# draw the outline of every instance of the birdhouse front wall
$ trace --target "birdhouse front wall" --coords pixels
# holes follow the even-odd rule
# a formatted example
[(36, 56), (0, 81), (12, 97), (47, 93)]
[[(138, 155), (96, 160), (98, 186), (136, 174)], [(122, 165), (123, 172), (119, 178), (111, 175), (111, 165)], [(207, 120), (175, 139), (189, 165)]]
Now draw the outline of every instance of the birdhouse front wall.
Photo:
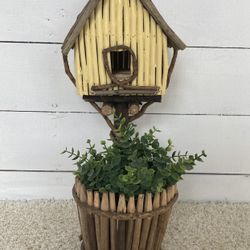
[[(76, 82), (77, 88), (80, 95), (93, 95), (91, 88), (95, 86), (111, 84), (111, 80), (105, 68), (103, 54), (103, 50), (115, 46), (124, 45), (132, 49), (138, 61), (138, 71), (137, 76), (130, 85), (137, 86), (155, 86), (160, 88), (158, 95), (165, 95), (168, 73), (168, 60), (167, 37), (162, 31), (160, 27), (141, 4), (140, 0), (100, 0), (96, 8), (86, 22), (75, 42), (74, 51), (75, 56)], [(132, 71), (134, 66), (131, 60), (125, 59), (127, 64), (130, 64), (128, 68)], [(112, 64), (114, 60), (112, 60), (112, 55), (108, 55), (108, 61), (109, 67), (112, 68)], [(113, 87), (114, 90), (119, 87)]]

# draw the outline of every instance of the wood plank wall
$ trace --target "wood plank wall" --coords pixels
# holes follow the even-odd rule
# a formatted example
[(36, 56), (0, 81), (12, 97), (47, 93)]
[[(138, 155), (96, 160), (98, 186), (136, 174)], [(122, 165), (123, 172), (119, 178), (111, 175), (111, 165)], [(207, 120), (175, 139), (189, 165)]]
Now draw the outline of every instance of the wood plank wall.
[[(239, 3), (233, 0), (207, 1), (192, 0), (185, 2), (181, 0), (155, 0), (154, 2), (170, 25), (188, 45), (187, 49), (180, 54), (169, 90), (162, 104), (156, 104), (149, 109), (146, 115), (136, 123), (143, 132), (154, 125), (163, 131), (159, 138), (164, 143), (170, 136), (178, 149), (195, 152), (205, 148), (209, 156), (204, 164), (198, 166), (192, 174), (185, 176), (184, 181), (180, 183), (180, 192), (182, 200), (213, 200), (250, 201), (250, 193), (245, 191), (250, 189), (249, 151), (250, 145), (250, 75), (249, 71), (250, 61), (250, 35), (248, 26), (250, 5), (249, 1), (243, 0)], [(109, 131), (105, 123), (89, 104), (83, 102), (64, 73), (60, 50), (61, 44), (75, 17), (86, 1), (82, 0), (28, 1), (9, 0), (0, 2), (0, 8), (3, 14), (0, 18), (2, 25), (0, 33), (0, 56), (1, 80), (0, 105), (0, 199), (71, 198), (71, 187), (73, 182), (71, 162), (59, 154), (66, 146), (81, 147), (89, 136), (96, 142), (108, 136)]]
[[(105, 70), (104, 65), (102, 51), (107, 48), (119, 45), (125, 45), (132, 48), (138, 60), (138, 77), (134, 81), (134, 85), (143, 86), (155, 86), (159, 87), (159, 95), (165, 94), (169, 66), (168, 61), (167, 39), (160, 27), (144, 8), (139, 0), (104, 0), (99, 2), (97, 6), (90, 16), (77, 40), (74, 48), (75, 52), (76, 84), (79, 95), (91, 95), (91, 87), (94, 85), (107, 85), (111, 81)], [(110, 59), (110, 53), (107, 58)], [(109, 59), (109, 68), (111, 63)], [(149, 60), (152, 56), (153, 60)]]

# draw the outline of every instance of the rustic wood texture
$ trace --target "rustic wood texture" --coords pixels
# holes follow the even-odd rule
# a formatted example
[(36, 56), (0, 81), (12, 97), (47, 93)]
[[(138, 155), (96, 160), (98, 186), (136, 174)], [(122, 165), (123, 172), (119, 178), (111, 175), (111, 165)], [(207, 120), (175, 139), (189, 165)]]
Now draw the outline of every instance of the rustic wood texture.
[[(81, 233), (79, 237), (81, 241), (82, 239), (83, 241), (83, 235), (84, 231), (83, 231), (84, 229), (82, 223), (82, 217), (81, 212), (79, 207), (77, 206), (78, 217), (79, 219)], [(78, 196), (79, 198), (80, 196), (81, 188), (81, 184), (79, 179), (77, 178), (75, 178), (75, 186), (76, 192)]]
[[(94, 84), (94, 69), (97, 65), (98, 64), (94, 64), (93, 61), (92, 52), (91, 39), (90, 24), (88, 19), (85, 26), (85, 31), (84, 35), (85, 39), (86, 53), (87, 60), (86, 58), (87, 64), (87, 68), (86, 68), (88, 72), (88, 81), (89, 93), (91, 88)], [(86, 72), (83, 72), (83, 76), (84, 78), (84, 73)]]
[[(81, 219), (82, 232), (82, 236), (83, 242), (86, 248), (90, 248), (91, 246), (89, 240), (90, 234), (89, 236), (88, 223), (88, 215), (84, 209), (80, 208), (80, 216), (82, 220)], [(87, 202), (87, 195), (85, 187), (82, 185), (81, 184), (80, 191), (80, 195), (79, 197), (81, 202)]]
[[(157, 232), (157, 228), (159, 216), (155, 216), (152, 220), (152, 221), (151, 225), (147, 242), (146, 250), (154, 250), (156, 240), (158, 231)], [(161, 204), (160, 203), (160, 195), (161, 197), (160, 193), (156, 193), (153, 200), (153, 210), (157, 209), (159, 208)]]
[[(122, 87), (125, 85), (130, 83), (137, 77), (138, 73), (138, 61), (136, 56), (134, 52), (130, 47), (123, 45), (119, 45), (115, 46), (103, 49), (102, 54), (103, 52), (103, 56), (104, 66), (108, 75), (112, 82), (113, 83), (117, 84), (118, 86)], [(130, 55), (132, 58), (133, 67), (133, 71), (132, 73), (129, 77), (122, 80), (117, 79), (117, 78), (112, 72), (111, 67), (109, 62), (110, 54), (113, 51), (123, 51), (129, 51)]]
[[(83, 95), (87, 95), (89, 93), (88, 78), (88, 68), (86, 58), (86, 52), (85, 45), (84, 34), (82, 30), (81, 32), (78, 39), (79, 43), (79, 51), (80, 57), (81, 75), (82, 85)], [(75, 56), (75, 57), (79, 56), (76, 51)], [(74, 49), (77, 50), (77, 48)]]
[[(85, 24), (87, 20), (96, 7), (99, 1), (97, 0), (90, 0), (79, 15), (75, 23), (66, 37), (62, 47), (63, 54), (67, 55), (70, 50), (73, 46), (78, 35), (79, 35), (80, 31)], [(149, 0), (140, 0), (140, 1), (144, 7), (150, 14), (161, 28), (166, 36), (171, 40), (172, 47), (173, 46), (174, 46), (179, 49), (185, 49), (186, 46), (167, 24), (153, 3)]]
[(174, 52), (171, 62), (168, 73), (167, 82), (167, 86), (165, 87), (168, 87), (170, 83), (171, 77), (173, 72), (174, 66), (175, 66), (178, 54), (178, 50), (174, 48)]
[[(101, 232), (100, 221), (100, 217), (97, 215), (94, 216), (95, 224), (96, 240), (97, 245), (97, 249), (100, 250), (101, 250)], [(100, 209), (100, 196), (99, 192), (95, 191), (94, 194), (94, 207)]]
[[(125, 250), (126, 248), (126, 222), (124, 221), (119, 221), (118, 219), (117, 223), (118, 233), (117, 231), (118, 237), (118, 242), (117, 249), (120, 250)], [(118, 214), (119, 213), (124, 213), (124, 215), (127, 211), (126, 200), (124, 195), (122, 193), (119, 198), (117, 209)]]
[[(141, 233), (142, 221), (142, 219), (139, 219), (135, 221), (134, 230), (133, 241), (132, 246), (132, 250), (137, 250), (139, 249)], [(143, 196), (142, 194), (138, 196), (137, 203), (136, 211), (139, 213), (141, 213), (143, 212), (144, 204), (144, 194)]]
[[(88, 214), (87, 220), (88, 224), (88, 229), (89, 233), (88, 238), (89, 244), (91, 248), (91, 250), (96, 250), (97, 248), (96, 234), (95, 225), (95, 219), (93, 215), (92, 214)], [(87, 204), (91, 207), (95, 206), (94, 205), (94, 196), (92, 191), (88, 190), (87, 193)]]
[[(115, 220), (111, 218), (110, 221), (110, 246), (111, 250), (116, 250), (117, 248), (117, 224), (116, 220)], [(109, 193), (110, 209), (111, 212), (116, 212), (116, 201), (115, 194), (113, 193)]]
[(138, 114), (140, 110), (140, 106), (139, 103), (133, 103), (129, 105), (129, 114), (133, 116), (134, 115)]
[[(102, 54), (102, 50), (104, 46), (104, 42), (103, 25), (103, 20), (102, 13), (103, 5), (103, 1), (99, 1), (95, 12), (96, 14), (96, 39), (98, 58), (98, 63), (100, 80), (100, 84), (104, 84), (107, 82), (107, 78), (105, 70), (104, 65)], [(83, 32), (82, 30), (81, 32)]]
[[(141, 237), (140, 242), (139, 249), (146, 249), (148, 238), (150, 230), (151, 222), (151, 218), (147, 218), (143, 220), (141, 232)], [(151, 193), (147, 193), (145, 199), (144, 208), (144, 212), (151, 212), (153, 209), (152, 199), (152, 195)]]
[[(155, 248), (156, 250), (160, 250), (161, 248), (161, 244), (163, 240), (166, 230), (168, 222), (170, 217), (172, 207), (166, 214), (162, 215), (159, 216), (158, 229), (158, 235), (156, 238), (155, 244)], [(175, 195), (177, 191), (176, 187), (174, 186), (167, 188), (166, 192), (162, 192), (161, 197), (161, 206), (167, 206), (168, 203), (172, 200)]]
[(75, 45), (74, 55), (75, 65), (75, 71), (76, 81), (75, 81), (77, 89), (79, 95), (83, 95), (84, 94), (83, 89), (82, 74), (82, 70), (80, 62), (79, 44), (78, 39), (77, 38)]
[(109, 103), (103, 103), (103, 105), (101, 109), (102, 114), (106, 116), (109, 116), (113, 114), (113, 105)]
[(114, 95), (112, 96), (83, 96), (83, 98), (85, 101), (92, 102), (110, 102), (114, 103), (125, 102), (161, 102), (161, 96), (122, 96)]
[[(86, 193), (84, 186), (80, 183), (78, 178), (76, 178), (72, 193), (77, 205), (77, 207), (87, 215), (87, 227), (83, 229), (83, 238), (82, 249), (89, 250), (95, 249), (100, 250), (150, 250), (159, 249), (163, 238), (162, 239), (163, 230), (166, 230), (166, 226), (172, 207), (178, 198), (176, 186), (171, 187), (161, 193), (158, 193), (153, 196), (151, 193), (141, 194), (137, 197), (137, 207), (135, 204), (135, 197), (131, 196), (126, 200), (125, 195), (121, 194), (119, 196), (113, 193), (103, 193), (102, 195), (97, 192), (93, 192), (89, 190)], [(84, 217), (79, 216), (80, 223), (82, 226), (86, 222)], [(81, 195), (81, 190), (85, 191), (82, 199)], [(164, 216), (167, 220), (163, 221), (161, 216)], [(93, 221), (92, 225), (90, 222), (91, 218)]]
[[(104, 217), (102, 217), (100, 218), (101, 228), (101, 242), (102, 250), (110, 250), (109, 246), (109, 219)], [(102, 195), (101, 206), (101, 210), (105, 211), (109, 211), (109, 198), (108, 193), (103, 193)]]
[[(128, 221), (127, 224), (126, 241), (126, 250), (131, 250), (133, 241), (133, 237), (134, 231), (135, 221)], [(127, 213), (129, 213), (134, 214), (136, 211), (135, 200), (134, 196), (131, 196), (128, 201), (127, 208)]]
[[(166, 80), (168, 73), (168, 51), (166, 46), (172, 46), (178, 40), (170, 29), (170, 36), (166, 35), (169, 30), (169, 28), (160, 15), (153, 4), (145, 0), (135, 0), (130, 3), (129, 0), (121, 0), (117, 1), (113, 0), (95, 1), (90, 0), (88, 5), (91, 5), (92, 10), (87, 7), (77, 20), (82, 23), (82, 28), (78, 31), (79, 35), (75, 37), (75, 32), (71, 31), (71, 35), (68, 36), (63, 47), (64, 55), (68, 54), (65, 49), (70, 40), (75, 39), (71, 47), (73, 47), (83, 31), (85, 38), (84, 42), (86, 49), (85, 57), (78, 54), (82, 51), (75, 45), (75, 58), (80, 58), (80, 62), (75, 61), (77, 81), (81, 81), (76, 86), (80, 95), (87, 95), (86, 89), (88, 89), (88, 95), (109, 95), (109, 91), (101, 91), (97, 93), (90, 90), (94, 85), (99, 86), (114, 83), (118, 85), (110, 86), (110, 90), (117, 91), (125, 84), (130, 84), (134, 86), (155, 86), (159, 87), (159, 91), (149, 94), (156, 95), (161, 95), (165, 94), (167, 85)], [(132, 60), (130, 67), (131, 73), (131, 77), (119, 81), (111, 69), (113, 64), (119, 63), (113, 54), (105, 52), (108, 48), (118, 46), (123, 46), (126, 45), (132, 52), (131, 56)], [(142, 91), (124, 91), (114, 92), (120, 95), (136, 94), (140, 95), (147, 94)], [(78, 21), (74, 28), (79, 29)], [(104, 50), (104, 59), (101, 55)], [(173, 47), (177, 49), (181, 49), (177, 46)], [(171, 40), (172, 36), (177, 39)], [(82, 17), (87, 15), (87, 19)], [(165, 42), (169, 39), (169, 43)]]
[(65, 72), (68, 76), (69, 78), (76, 87), (76, 80), (72, 73), (70, 69), (68, 60), (68, 56), (64, 55), (63, 54), (63, 59)]

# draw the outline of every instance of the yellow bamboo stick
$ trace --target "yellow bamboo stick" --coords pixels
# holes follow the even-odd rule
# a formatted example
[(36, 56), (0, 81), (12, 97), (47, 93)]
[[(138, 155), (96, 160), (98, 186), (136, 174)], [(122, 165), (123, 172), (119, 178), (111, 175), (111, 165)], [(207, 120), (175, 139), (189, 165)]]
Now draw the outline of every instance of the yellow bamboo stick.
[(131, 36), (130, 29), (131, 23), (130, 25), (131, 20), (130, 15), (130, 9), (129, 2), (128, 0), (124, 0), (124, 21), (123, 19), (124, 25), (124, 43), (125, 45), (130, 47), (131, 39), (130, 40)]
[(145, 8), (143, 13), (144, 15), (144, 84), (145, 86), (149, 86), (150, 76), (150, 67), (149, 69), (150, 63), (150, 54), (153, 54), (151, 53), (150, 52), (150, 23), (149, 14), (147, 10)]
[(157, 26), (157, 44), (157, 50), (156, 59), (157, 63), (156, 74), (156, 86), (161, 88), (159, 89), (162, 90), (162, 31), (158, 24)]
[(117, 35), (117, 41), (118, 45), (123, 45), (123, 0), (116, 0), (117, 4), (116, 17), (117, 19), (116, 21), (117, 25), (116, 27), (117, 31), (116, 29)]
[(90, 95), (91, 89), (91, 88), (94, 84), (93, 73), (93, 65), (91, 51), (91, 47), (90, 30), (89, 21), (88, 19), (85, 25), (85, 43), (86, 47), (87, 61), (88, 75), (88, 79), (89, 87), (88, 92)]
[(163, 69), (162, 86), (162, 93), (159, 94), (165, 95), (166, 94), (166, 90), (168, 74), (169, 65), (168, 62), (168, 50), (167, 46), (168, 46), (167, 42), (167, 38), (164, 34), (163, 37)]
[(99, 72), (100, 80), (100, 84), (103, 85), (107, 84), (106, 74), (105, 71), (103, 57), (102, 52), (104, 48), (103, 42), (103, 38), (102, 15), (102, 9), (103, 5), (101, 4), (104, 2), (100, 1), (99, 2), (96, 9), (96, 34), (98, 53), (97, 51), (98, 57)]
[(93, 71), (94, 76), (93, 74), (94, 85), (99, 85), (99, 75), (97, 55), (96, 44), (96, 36), (95, 19), (95, 12), (93, 11), (90, 18), (90, 28), (91, 46), (92, 63)]
[(110, 0), (110, 42), (111, 44), (109, 45), (113, 46), (117, 45), (116, 40), (117, 42), (116, 35), (116, 14), (117, 16), (116, 9), (117, 9), (116, 5), (117, 1), (115, 0)]
[(138, 27), (137, 31), (138, 51), (138, 86), (143, 86), (144, 84), (144, 79), (143, 75), (144, 69), (144, 56), (143, 49), (144, 51), (143, 42), (143, 8), (141, 2), (142, 1), (137, 1), (137, 12), (138, 10), (137, 17)]
[(155, 86), (156, 80), (156, 25), (155, 21), (151, 16), (150, 18), (150, 53), (150, 86)]
[(82, 82), (83, 88), (83, 93), (84, 95), (88, 95), (88, 72), (86, 59), (86, 55), (84, 41), (84, 36), (83, 29), (80, 33), (79, 38), (80, 57), (81, 61), (82, 71), (82, 76), (83, 84)]
[(82, 82), (82, 71), (80, 63), (79, 52), (79, 43), (77, 38), (74, 51), (75, 68), (76, 83), (77, 91), (79, 95), (83, 95)]
[[(130, 26), (131, 24), (131, 30), (130, 28), (131, 34), (131, 48), (135, 54), (138, 59), (137, 44), (137, 7), (136, 2), (137, 1), (133, 0), (130, 2), (131, 8), (131, 16), (130, 14), (131, 21)], [(132, 83), (133, 86), (136, 86), (137, 84), (137, 77)]]
[[(103, 29), (104, 41), (103, 39), (104, 44), (104, 48), (106, 48), (110, 47), (110, 41), (109, 22), (109, 17), (110, 13), (109, 11), (110, 5), (110, 1), (108, 0), (104, 0), (103, 3)], [(111, 82), (111, 81), (106, 71), (107, 84), (110, 84)], [(109, 56), (108, 59), (109, 67), (111, 67), (111, 62)]]

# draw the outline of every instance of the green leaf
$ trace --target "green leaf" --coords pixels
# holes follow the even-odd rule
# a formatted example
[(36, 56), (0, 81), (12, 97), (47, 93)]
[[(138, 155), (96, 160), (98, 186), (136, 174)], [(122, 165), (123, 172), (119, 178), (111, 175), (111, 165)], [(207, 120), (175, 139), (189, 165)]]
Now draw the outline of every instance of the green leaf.
[(73, 148), (71, 150), (65, 149), (61, 154), (67, 154), (74, 162), (77, 169), (74, 173), (87, 188), (94, 191), (105, 192), (123, 193), (128, 197), (132, 195), (136, 196), (140, 193), (149, 192), (155, 193), (160, 192), (165, 188), (178, 182), (186, 171), (192, 170), (197, 162), (202, 162), (206, 155), (204, 150), (200, 154), (189, 155), (186, 151), (184, 155), (177, 151), (172, 152), (173, 148), (173, 142), (169, 139), (167, 145), (161, 146), (158, 139), (155, 137), (155, 133), (159, 131), (155, 127), (142, 135), (135, 131), (135, 125), (131, 123), (127, 123), (125, 119), (120, 116), (115, 118), (116, 122), (119, 126), (116, 130), (117, 138), (109, 143), (108, 147), (105, 140), (100, 141), (102, 151), (98, 152), (94, 144), (91, 144), (91, 140), (87, 140), (88, 147), (81, 155), (80, 151)]

